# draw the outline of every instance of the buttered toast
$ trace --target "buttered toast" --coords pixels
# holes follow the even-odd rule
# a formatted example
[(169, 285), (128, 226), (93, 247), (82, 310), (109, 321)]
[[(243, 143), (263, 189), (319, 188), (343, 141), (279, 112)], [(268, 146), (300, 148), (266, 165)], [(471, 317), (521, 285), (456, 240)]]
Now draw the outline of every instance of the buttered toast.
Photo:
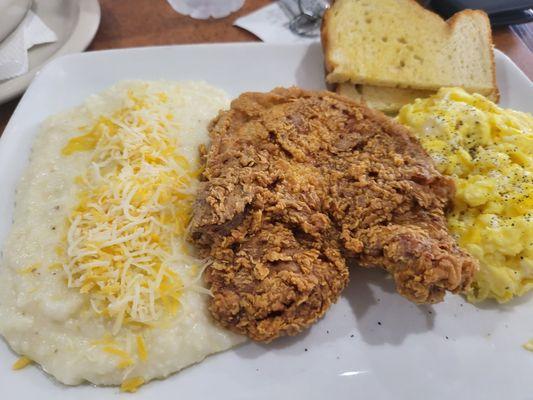
[(356, 91), (368, 102), (380, 103), (380, 109), (397, 109), (398, 100), (420, 97), (421, 91), (434, 92), (444, 86), (460, 86), (471, 92), (480, 93), (494, 100), (498, 100), (490, 25), (487, 15), (482, 11), (466, 10), (456, 14), (447, 21), (431, 11), (425, 9), (414, 0), (336, 0), (324, 15), (321, 34), (326, 66), (328, 84), (356, 84), (360, 87), (349, 89), (344, 85), (339, 86), (339, 92)]

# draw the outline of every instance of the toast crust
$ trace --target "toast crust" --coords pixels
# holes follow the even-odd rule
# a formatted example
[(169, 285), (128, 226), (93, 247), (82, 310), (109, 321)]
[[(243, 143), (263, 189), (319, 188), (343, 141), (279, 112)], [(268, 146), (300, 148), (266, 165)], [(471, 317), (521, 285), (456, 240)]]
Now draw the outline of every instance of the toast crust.
[(487, 26), (487, 42), (490, 43), (491, 48), (490, 55), (489, 54), (490, 59), (492, 75), (492, 84), (494, 88), (494, 91), (486, 96), (491, 98), (491, 100), (495, 102), (499, 102), (500, 96), (499, 90), (497, 85), (496, 74), (496, 69), (494, 53), (494, 44), (492, 40), (492, 31), (489, 18), (485, 11), (479, 10), (466, 9), (454, 14), (446, 21), (452, 30), (457, 23), (458, 19), (462, 16), (472, 16), (477, 15), (484, 19)]
[(329, 8), (325, 12), (323, 16), (320, 31), (321, 42), (324, 56), (324, 63), (326, 71), (326, 76), (336, 67), (330, 57), (330, 47), (329, 38), (327, 33), (329, 29), (329, 18), (331, 10), (334, 5), (336, 1), (333, 0)]

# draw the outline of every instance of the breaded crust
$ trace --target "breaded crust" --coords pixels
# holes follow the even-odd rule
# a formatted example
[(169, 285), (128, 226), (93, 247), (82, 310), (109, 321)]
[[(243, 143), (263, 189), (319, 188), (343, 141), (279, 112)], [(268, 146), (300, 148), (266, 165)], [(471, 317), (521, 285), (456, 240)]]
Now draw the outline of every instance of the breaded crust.
[(442, 299), (446, 290), (460, 292), (470, 283), (476, 264), (471, 257), (459, 249), (446, 230), (444, 209), (454, 192), (453, 183), (436, 171), (429, 157), (408, 130), (382, 114), (332, 93), (279, 88), (267, 93), (245, 93), (232, 102), (231, 109), (220, 114), (210, 127), (212, 143), (206, 157), (204, 179), (197, 201), (191, 226), (191, 239), (212, 262), (206, 273), (206, 280), (213, 294), (210, 309), (214, 318), (222, 325), (256, 340), (268, 341), (285, 334), (296, 334), (322, 316), (337, 299), (348, 280), (347, 259), (365, 267), (383, 266), (394, 276), (399, 292), (415, 302), (435, 302)]

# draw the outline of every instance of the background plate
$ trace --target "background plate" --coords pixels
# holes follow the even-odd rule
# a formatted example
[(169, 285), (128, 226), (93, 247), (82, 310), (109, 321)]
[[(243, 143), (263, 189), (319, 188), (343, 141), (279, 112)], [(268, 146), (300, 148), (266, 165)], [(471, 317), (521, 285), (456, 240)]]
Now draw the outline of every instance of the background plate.
[(16, 30), (16, 29), (25, 17), (32, 5), (32, 0), (0, 0), (0, 45), (3, 40)]
[[(11, 399), (107, 399), (258, 399), (355, 399), (533, 399), (533, 355), (520, 346), (533, 336), (533, 319), (531, 295), (502, 306), (489, 302), (480, 307), (469, 305), (462, 297), (448, 295), (445, 302), (434, 306), (416, 306), (396, 294), (392, 282), (382, 271), (353, 269), (351, 273), (351, 283), (337, 304), (333, 306), (324, 319), (298, 337), (280, 339), (269, 345), (248, 344), (212, 357), (161, 382), (152, 382), (133, 395), (117, 396), (118, 388), (94, 388), (87, 385), (71, 388), (56, 384), (34, 366), (15, 373), (9, 369), (17, 357), (0, 341), (0, 383), (2, 398)], [(98, 92), (122, 79), (141, 79), (202, 80), (225, 89), (232, 97), (249, 90), (267, 91), (276, 86), (298, 85), (310, 89), (324, 89), (323, 61), (320, 45), (272, 45), (259, 44), (241, 44), (178, 46), (118, 50), (71, 55), (51, 61), (35, 79), (19, 104), (0, 141), (0, 248), (10, 228), (16, 182), (27, 164), (33, 138), (42, 120), (48, 116), (79, 104), (89, 95)], [(496, 51), (496, 61), (503, 106), (529, 111), (532, 107), (533, 84), (506, 56)]]
[(83, 51), (90, 43), (95, 35), (100, 22), (100, 8), (98, 0), (33, 0), (32, 11), (38, 15), (56, 34), (58, 38), (57, 42), (35, 46), (28, 51), (29, 63), (29, 70), (26, 74), (7, 80), (0, 80), (0, 104), (12, 99), (24, 91), (40, 68), (48, 61), (61, 55)]

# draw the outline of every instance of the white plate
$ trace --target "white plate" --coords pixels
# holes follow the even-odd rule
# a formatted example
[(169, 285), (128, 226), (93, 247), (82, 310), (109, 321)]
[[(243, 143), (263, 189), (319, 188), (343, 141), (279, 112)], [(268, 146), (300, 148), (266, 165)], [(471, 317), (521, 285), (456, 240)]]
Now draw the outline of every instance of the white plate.
[(22, 21), (30, 9), (32, 4), (32, 0), (0, 0), (0, 43), (15, 30)]
[(0, 104), (4, 103), (22, 93), (27, 87), (35, 75), (45, 63), (61, 55), (83, 51), (90, 43), (95, 35), (100, 22), (100, 8), (98, 0), (34, 0), (32, 10), (58, 35), (58, 41), (33, 47), (28, 51), (29, 61), (29, 70), (26, 74), (7, 80), (0, 80)]
[[(212, 357), (161, 382), (152, 382), (126, 399), (304, 399), (308, 400), (330, 398), (335, 400), (361, 398), (378, 399), (533, 399), (533, 355), (520, 346), (533, 336), (533, 315), (530, 295), (502, 307), (489, 303), (479, 308), (466, 303), (462, 297), (449, 295), (444, 303), (419, 308), (396, 294), (391, 282), (382, 271), (353, 269), (349, 286), (338, 303), (331, 308), (326, 317), (300, 336), (280, 339), (269, 345), (248, 344)], [(15, 186), (27, 162), (33, 138), (41, 121), (48, 116), (79, 104), (87, 97), (122, 79), (200, 79), (221, 87), (234, 96), (249, 90), (267, 91), (276, 86), (298, 85), (311, 89), (323, 89), (323, 61), (319, 45), (228, 44), (130, 49), (79, 54), (62, 57), (47, 65), (33, 82), (19, 104), (0, 141), (0, 247), (10, 227)], [(16, 372), (9, 370), (16, 357), (4, 343), (0, 343), (0, 385), (3, 399), (117, 399), (118, 388), (68, 387), (56, 384), (37, 368), (32, 367)], [(504, 106), (531, 111), (532, 83), (505, 55), (496, 52), (499, 85)]]

